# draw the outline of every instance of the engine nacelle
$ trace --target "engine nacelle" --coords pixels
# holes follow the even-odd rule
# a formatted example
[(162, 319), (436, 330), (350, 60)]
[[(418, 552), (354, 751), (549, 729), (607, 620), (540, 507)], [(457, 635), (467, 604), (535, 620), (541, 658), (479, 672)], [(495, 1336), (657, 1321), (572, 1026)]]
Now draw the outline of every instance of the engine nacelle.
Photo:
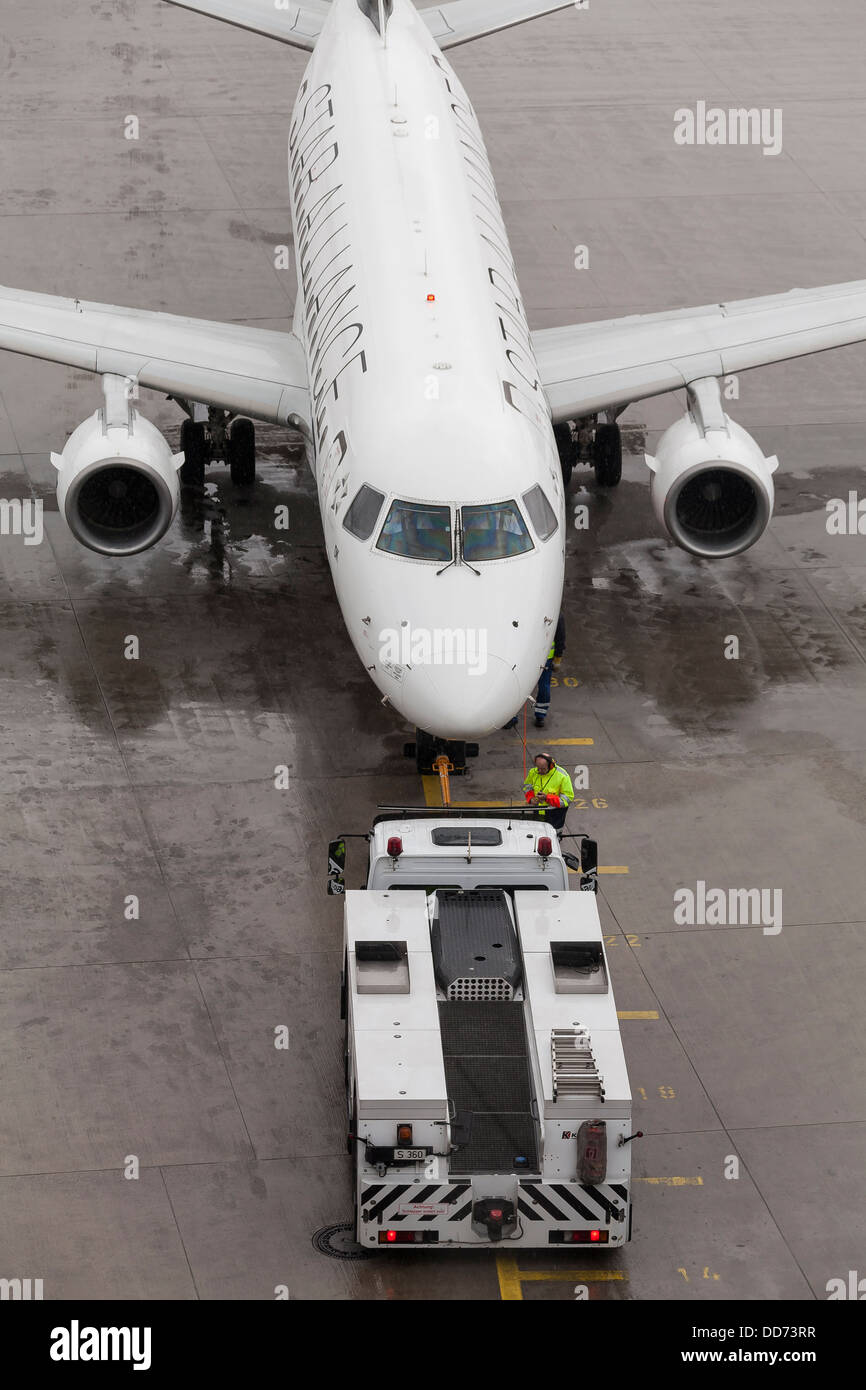
[(177, 471), (184, 460), (182, 454), (174, 455), (160, 431), (116, 391), (112, 399), (110, 384), (106, 380), (106, 406), (84, 421), (71, 435), (60, 455), (51, 454), (51, 460), (59, 474), (57, 492), (59, 509), (76, 538), (87, 547), (104, 555), (123, 556), (139, 553), (157, 543), (170, 527), (180, 498)]
[(776, 456), (766, 458), (754, 438), (720, 409), (713, 427), (706, 428), (699, 409), (693, 409), (669, 428), (660, 439), (655, 458), (646, 454), (646, 462), (652, 472), (651, 496), (655, 514), (672, 539), (686, 550), (701, 557), (718, 558), (736, 555), (758, 541), (772, 518), (774, 499), (772, 474), (779, 465)]

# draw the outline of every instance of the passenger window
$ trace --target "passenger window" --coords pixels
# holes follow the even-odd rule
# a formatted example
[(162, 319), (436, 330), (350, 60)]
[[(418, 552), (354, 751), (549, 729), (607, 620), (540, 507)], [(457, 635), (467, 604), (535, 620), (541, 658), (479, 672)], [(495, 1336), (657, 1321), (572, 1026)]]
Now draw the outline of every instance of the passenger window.
[(367, 485), (362, 485), (347, 511), (343, 521), (344, 528), (361, 541), (367, 541), (372, 534), (384, 501), (384, 495)]
[(541, 541), (546, 541), (556, 532), (558, 525), (556, 516), (544, 492), (540, 486), (536, 486), (522, 496), (531, 522)]
[(404, 501), (393, 501), (377, 543), (377, 549), (402, 557), (434, 561), (449, 561), (452, 557), (451, 513), (449, 507), (415, 504)]
[(463, 532), (462, 553), (468, 563), (507, 558), (529, 551), (534, 547), (527, 528), (515, 501), (511, 500), (498, 504), (462, 507)]

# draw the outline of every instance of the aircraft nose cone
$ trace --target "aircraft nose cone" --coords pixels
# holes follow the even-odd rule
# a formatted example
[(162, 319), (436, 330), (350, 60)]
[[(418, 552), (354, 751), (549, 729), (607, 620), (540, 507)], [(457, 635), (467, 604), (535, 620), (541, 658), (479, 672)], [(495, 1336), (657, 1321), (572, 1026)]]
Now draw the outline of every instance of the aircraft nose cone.
[(403, 713), (418, 727), (438, 737), (463, 740), (480, 738), (501, 727), (516, 713), (522, 698), (516, 674), (503, 659), (489, 655), (483, 667), (451, 666), (445, 665), (414, 669), (407, 678)]

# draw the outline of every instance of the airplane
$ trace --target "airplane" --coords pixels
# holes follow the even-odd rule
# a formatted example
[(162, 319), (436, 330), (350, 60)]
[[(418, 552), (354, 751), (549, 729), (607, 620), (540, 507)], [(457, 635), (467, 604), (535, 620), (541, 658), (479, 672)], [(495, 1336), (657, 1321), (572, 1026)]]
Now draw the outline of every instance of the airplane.
[[(560, 607), (565, 567), (566, 491), (575, 463), (589, 462), (601, 487), (614, 487), (621, 475), (620, 414), (635, 401), (685, 388), (688, 407), (646, 459), (655, 516), (670, 538), (691, 553), (708, 558), (736, 555), (758, 540), (773, 515), (773, 458), (724, 411), (719, 381), (729, 374), (866, 339), (866, 281), (531, 332), (485, 146), (472, 104), (445, 53), (455, 46), (571, 6), (573, 0), (449, 0), (421, 10), (408, 0), (168, 0), (181, 6), (310, 52), (288, 135), (288, 169), (298, 288), (292, 331), (284, 333), (0, 288), (0, 348), (88, 370), (103, 380), (104, 403), (51, 458), (58, 472), (58, 507), (78, 541), (107, 556), (133, 555), (157, 543), (172, 523), (181, 487), (202, 488), (206, 463), (227, 457), (233, 482), (248, 487), (255, 478), (255, 419), (299, 429), (315, 477), (329, 565), (349, 637), (384, 700), (417, 729), (417, 766), (428, 771), (437, 752), (454, 753), (457, 771), (475, 740), (506, 724), (531, 694), (545, 665)], [(135, 406), (139, 386), (165, 392), (185, 411), (178, 454)]]

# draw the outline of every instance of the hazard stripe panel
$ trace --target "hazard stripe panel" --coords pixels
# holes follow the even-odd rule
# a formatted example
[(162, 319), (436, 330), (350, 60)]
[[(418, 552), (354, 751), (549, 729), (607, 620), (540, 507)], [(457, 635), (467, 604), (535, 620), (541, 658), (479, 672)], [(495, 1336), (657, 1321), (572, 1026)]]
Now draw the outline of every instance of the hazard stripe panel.
[(563, 1221), (567, 1219), (566, 1213), (559, 1208), (543, 1190), (541, 1184), (525, 1182), (519, 1185), (523, 1192), (528, 1196), (529, 1200), (542, 1208), (554, 1221)]
[[(449, 1214), (444, 1212), (399, 1211), (400, 1207), (418, 1206), (451, 1207), (456, 1205), (471, 1188), (467, 1181), (451, 1184), (433, 1184), (417, 1187), (413, 1184), (375, 1184), (362, 1189), (360, 1200), (363, 1220), (374, 1221), (381, 1217), (391, 1223), (413, 1220), (430, 1221)], [(457, 1219), (449, 1215), (448, 1219)]]
[(518, 1198), (518, 1209), (528, 1220), (539, 1221), (543, 1219), (540, 1213), (529, 1206), (527, 1202), (522, 1198)]
[[(580, 1185), (574, 1182), (548, 1183), (521, 1180), (518, 1184), (518, 1209), (524, 1220), (573, 1227), (577, 1219), (591, 1226), (608, 1226), (629, 1208), (629, 1189), (623, 1184)], [(372, 1184), (362, 1189), (360, 1200), (362, 1220), (366, 1222), (424, 1224), (435, 1222), (459, 1223), (471, 1215), (473, 1203), (472, 1184), (467, 1181), (445, 1184)]]
[(574, 1212), (588, 1223), (596, 1225), (609, 1225), (619, 1212), (628, 1211), (628, 1188), (623, 1185), (579, 1185), (575, 1183), (548, 1184), (536, 1182), (523, 1181), (519, 1183), (520, 1199), (517, 1205), (527, 1219), (547, 1219), (570, 1226), (574, 1224)]
[(598, 1187), (590, 1185), (584, 1185), (583, 1191), (601, 1205), (606, 1215), (612, 1218), (621, 1210), (621, 1204), (616, 1202), (612, 1202)]
[(582, 1217), (586, 1220), (591, 1222), (597, 1219), (595, 1212), (581, 1202), (571, 1190), (564, 1185), (553, 1185), (553, 1190), (562, 1200), (576, 1211)]

